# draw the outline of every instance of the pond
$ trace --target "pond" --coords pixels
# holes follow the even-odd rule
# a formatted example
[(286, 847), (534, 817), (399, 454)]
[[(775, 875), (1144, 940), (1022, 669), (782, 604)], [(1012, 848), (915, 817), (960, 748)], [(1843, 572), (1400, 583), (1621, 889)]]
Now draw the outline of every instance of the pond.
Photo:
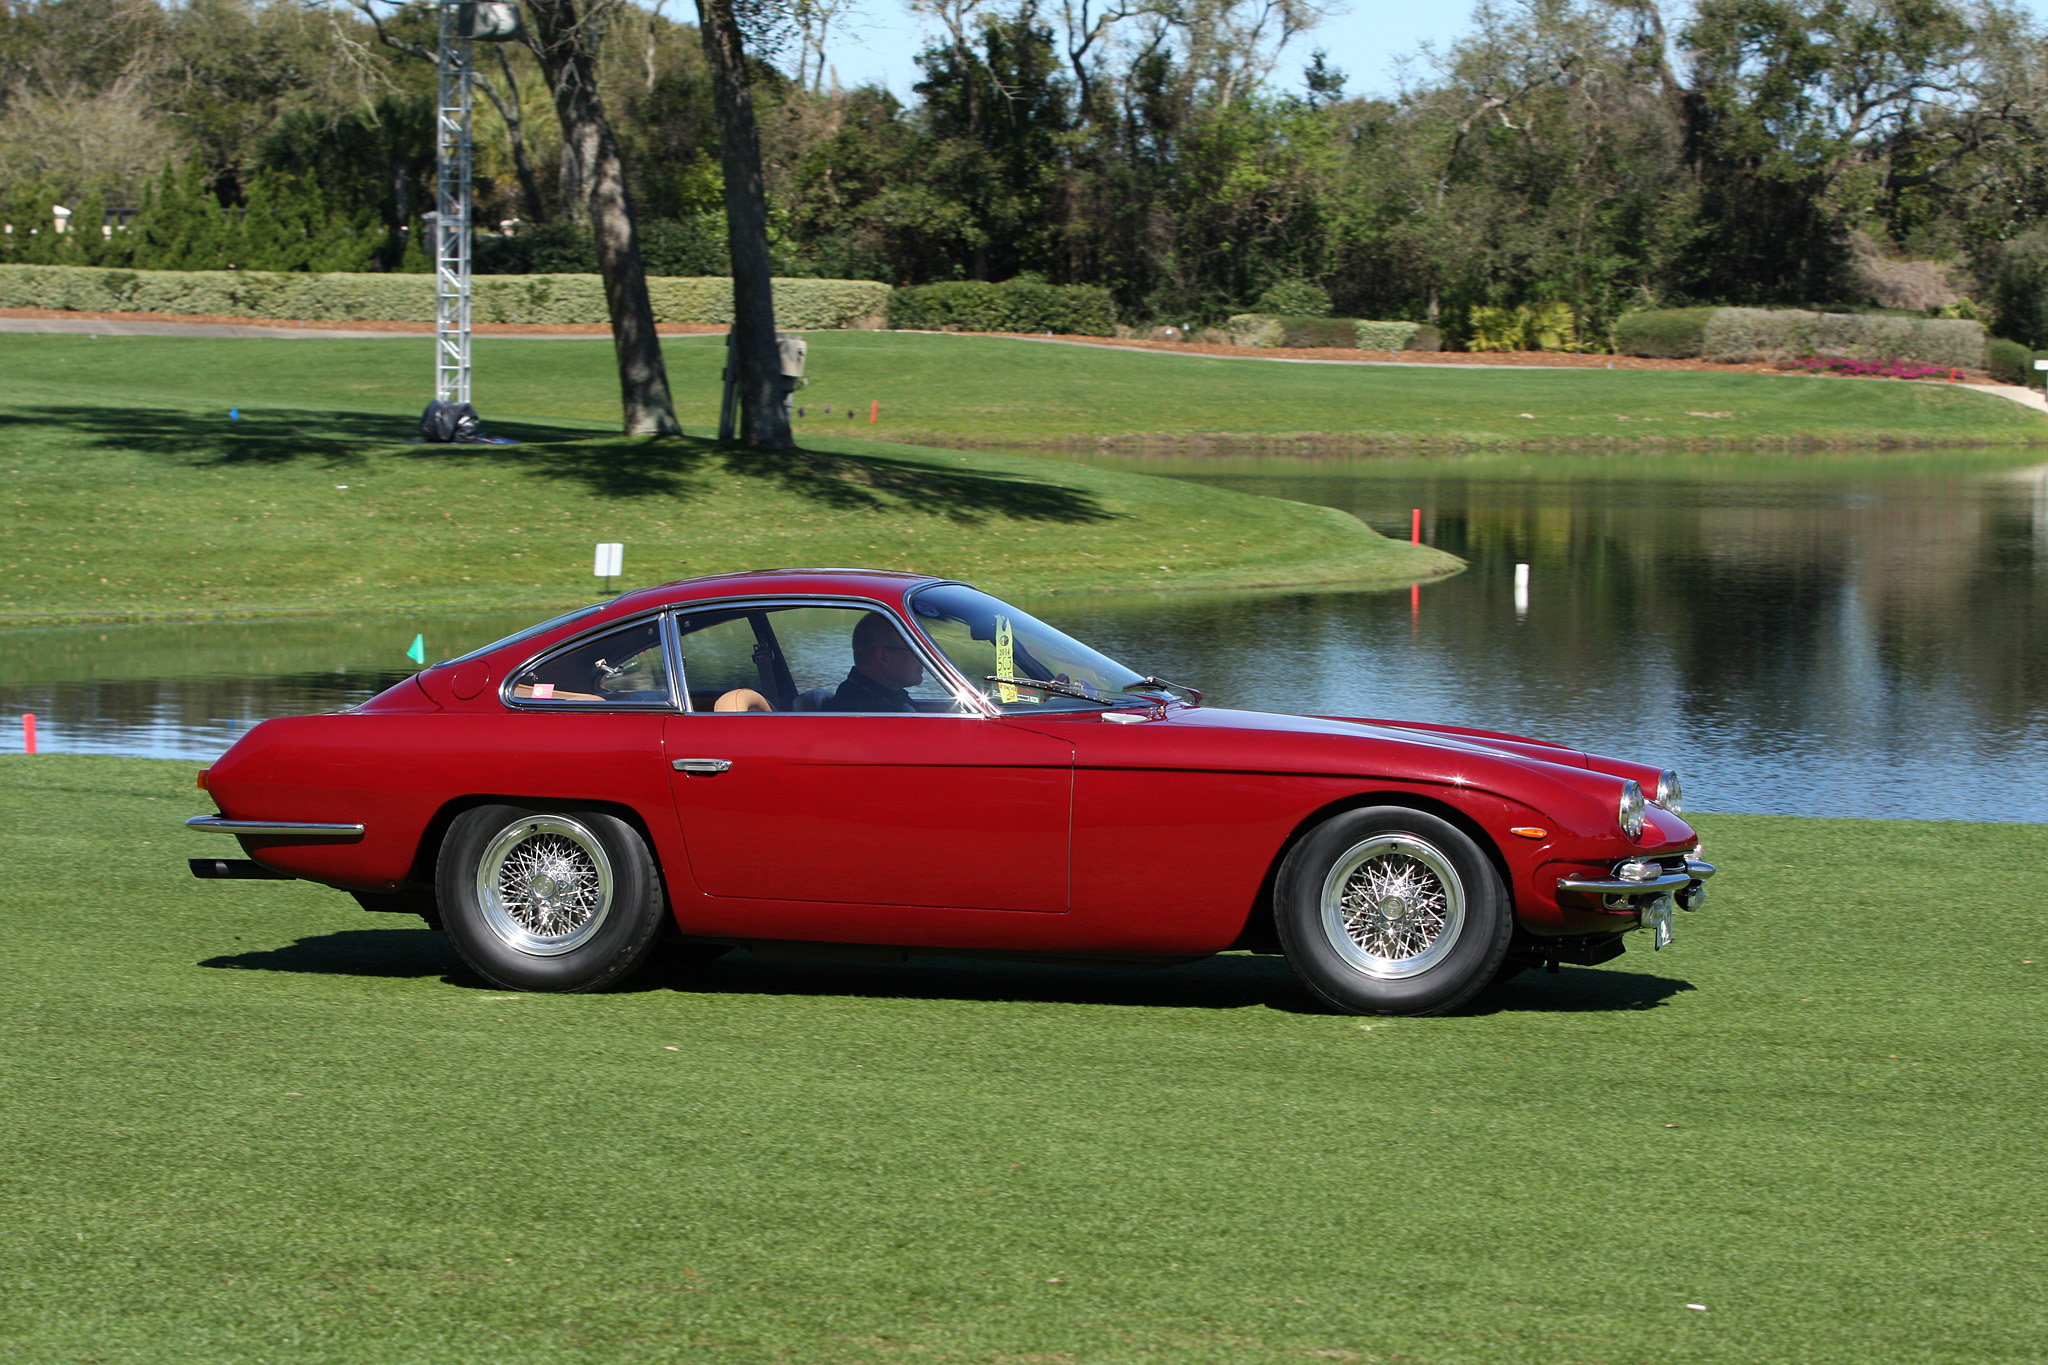
[[(1410, 592), (1302, 592), (1220, 597), (1056, 598), (1025, 604), (1136, 667), (1203, 687), (1213, 703), (1306, 713), (1425, 719), (1520, 732), (1679, 767), (1696, 809), (1884, 817), (2048, 821), (2048, 556), (2048, 469), (2040, 453), (1944, 455), (1515, 457), (1306, 461), (1290, 459), (1116, 460), (1128, 467), (1347, 509), (1386, 534), (1407, 536), (1412, 509), (1421, 509), (1425, 539), (1470, 561), (1467, 573)], [(36, 712), (44, 749), (210, 759), (254, 720), (351, 704), (408, 675), (405, 647), (424, 633), (430, 658), (448, 656), (534, 620), (542, 613), (422, 614), (397, 610), (371, 618), (0, 630), (0, 748), (19, 750), (19, 713)]]

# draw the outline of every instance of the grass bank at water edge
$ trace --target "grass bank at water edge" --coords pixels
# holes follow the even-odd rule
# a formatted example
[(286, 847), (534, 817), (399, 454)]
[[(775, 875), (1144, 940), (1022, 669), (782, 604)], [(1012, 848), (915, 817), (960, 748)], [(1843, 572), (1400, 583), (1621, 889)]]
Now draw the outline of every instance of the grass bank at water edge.
[[(804, 451), (770, 456), (701, 440), (624, 440), (561, 421), (493, 423), (521, 443), (497, 448), (403, 444), (412, 420), (407, 342), (271, 343), (0, 337), (0, 358), (15, 365), (0, 396), (1, 620), (110, 619), (195, 612), (345, 611), (388, 605), (557, 606), (592, 596), (591, 545), (626, 543), (626, 586), (730, 569), (827, 564), (898, 568), (969, 579), (998, 592), (1029, 595), (1405, 584), (1456, 571), (1454, 557), (1382, 538), (1345, 513), (1134, 474), (1014, 456), (913, 447), (840, 435), (806, 436)], [(592, 353), (575, 343), (532, 343), (511, 357), (565, 360)], [(615, 378), (590, 372), (582, 377), (616, 403)]]

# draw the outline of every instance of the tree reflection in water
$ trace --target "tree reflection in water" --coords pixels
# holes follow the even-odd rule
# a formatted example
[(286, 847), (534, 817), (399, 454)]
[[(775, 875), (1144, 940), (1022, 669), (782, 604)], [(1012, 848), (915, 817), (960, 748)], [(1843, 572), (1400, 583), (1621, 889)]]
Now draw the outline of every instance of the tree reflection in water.
[[(2039, 453), (1946, 456), (1568, 457), (1347, 461), (1222, 461), (1199, 473), (1185, 464), (1136, 466), (1240, 489), (1346, 508), (1387, 535), (1406, 535), (1411, 508), (1422, 507), (1426, 539), (1469, 560), (1465, 575), (1422, 588), (1414, 617), (1407, 593), (1325, 594), (1117, 605), (1089, 600), (1042, 612), (1131, 665), (1198, 681), (1217, 705), (1460, 723), (1519, 732), (1679, 766), (1695, 808), (1879, 817), (2048, 820), (2048, 793), (2034, 776), (2048, 765), (2048, 469)], [(1529, 611), (1514, 611), (1515, 564), (1531, 565)]]

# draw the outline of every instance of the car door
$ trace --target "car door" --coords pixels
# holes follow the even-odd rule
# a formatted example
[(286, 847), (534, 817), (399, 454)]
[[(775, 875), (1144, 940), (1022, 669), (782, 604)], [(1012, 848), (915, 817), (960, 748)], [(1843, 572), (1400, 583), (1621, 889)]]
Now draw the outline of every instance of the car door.
[[(851, 640), (870, 608), (841, 604), (765, 603), (678, 614), (678, 640), (692, 711), (666, 720), (663, 738), (676, 806), (696, 885), (712, 900), (1063, 914), (1067, 909), (1072, 743), (982, 714), (955, 700), (919, 651), (921, 682), (901, 690), (916, 710), (831, 710), (853, 668)], [(892, 648), (915, 650), (890, 621)]]

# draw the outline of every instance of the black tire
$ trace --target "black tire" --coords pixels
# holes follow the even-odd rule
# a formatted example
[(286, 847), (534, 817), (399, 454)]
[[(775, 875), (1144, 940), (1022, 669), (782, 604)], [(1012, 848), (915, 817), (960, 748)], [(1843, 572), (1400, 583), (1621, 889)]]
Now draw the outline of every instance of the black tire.
[(598, 811), (490, 805), (467, 810), (450, 825), (437, 865), (437, 895), (447, 933), (466, 964), (495, 985), (521, 991), (582, 992), (601, 990), (624, 979), (641, 964), (669, 917), (658, 871), (644, 840), (629, 823)]
[(1313, 829), (1289, 851), (1276, 879), (1274, 908), (1277, 932), (1290, 967), (1313, 993), (1336, 1009), (1348, 1013), (1418, 1015), (1441, 1014), (1462, 1006), (1494, 980), (1506, 957), (1513, 927), (1511, 905), (1495, 867), (1473, 839), (1443, 819), (1404, 807), (1375, 807), (1339, 813)]

